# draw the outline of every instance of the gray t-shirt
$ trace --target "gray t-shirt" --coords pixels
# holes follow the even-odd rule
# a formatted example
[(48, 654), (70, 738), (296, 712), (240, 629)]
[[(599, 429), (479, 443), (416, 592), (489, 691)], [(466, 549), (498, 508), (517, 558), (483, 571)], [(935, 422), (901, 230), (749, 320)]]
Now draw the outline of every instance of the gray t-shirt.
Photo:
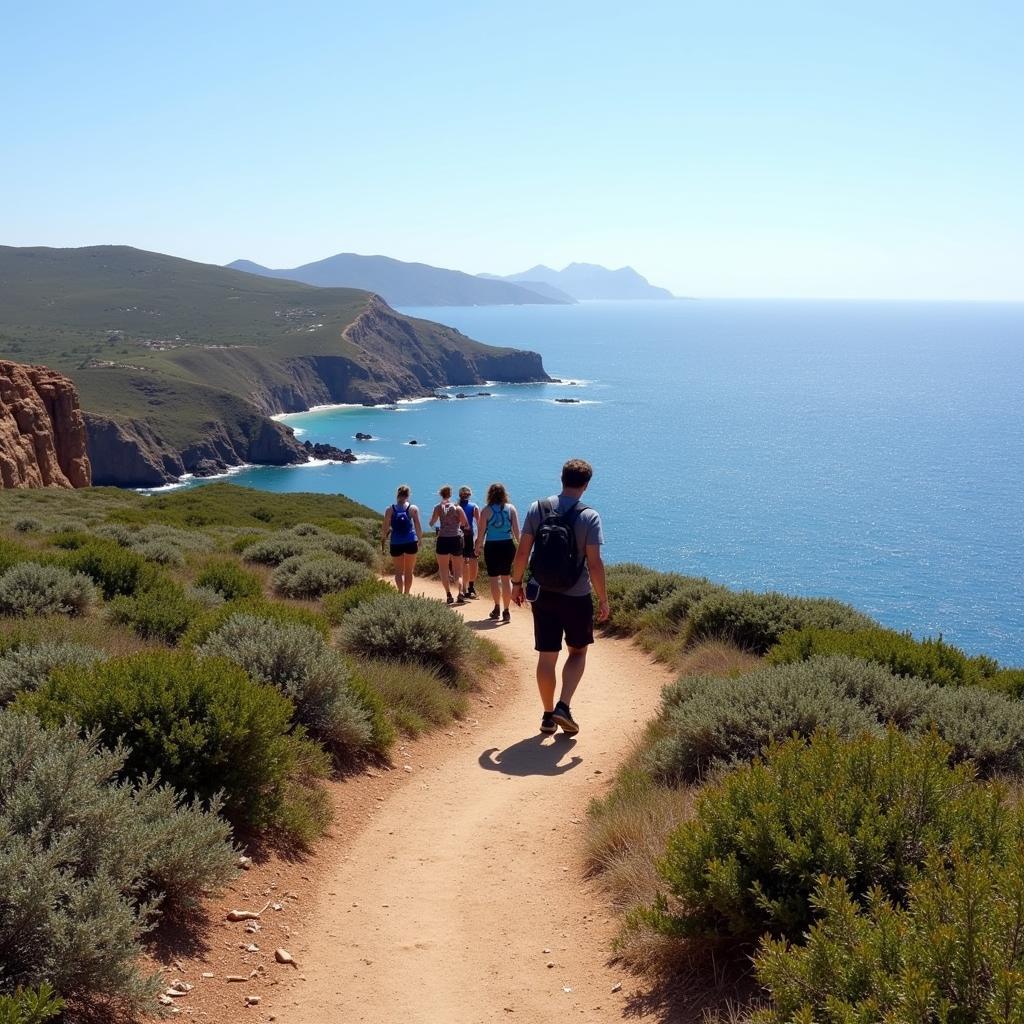
[[(601, 520), (598, 512), (591, 508), (585, 508), (578, 516), (574, 525), (578, 550), (582, 556), (587, 546), (602, 545), (604, 541)], [(540, 502), (535, 502), (530, 505), (522, 530), (523, 535), (535, 536), (542, 522)], [(591, 580), (588, 566), (584, 563), (582, 574), (575, 584), (566, 592), (566, 596), (588, 596), (591, 592)], [(548, 500), (556, 504), (559, 512), (564, 513), (570, 509), (577, 503), (577, 499), (560, 495), (552, 495)]]

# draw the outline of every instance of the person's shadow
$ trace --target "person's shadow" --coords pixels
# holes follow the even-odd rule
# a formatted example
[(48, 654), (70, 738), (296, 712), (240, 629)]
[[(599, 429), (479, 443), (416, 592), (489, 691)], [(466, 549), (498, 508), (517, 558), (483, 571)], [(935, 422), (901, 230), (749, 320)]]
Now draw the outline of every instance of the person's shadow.
[(502, 750), (489, 748), (481, 753), (477, 761), (482, 768), (513, 776), (530, 776), (535, 775), (558, 776), (573, 769), (582, 762), (582, 757), (574, 756), (562, 764), (564, 756), (575, 746), (575, 739), (560, 734), (552, 741), (549, 737), (533, 735)]

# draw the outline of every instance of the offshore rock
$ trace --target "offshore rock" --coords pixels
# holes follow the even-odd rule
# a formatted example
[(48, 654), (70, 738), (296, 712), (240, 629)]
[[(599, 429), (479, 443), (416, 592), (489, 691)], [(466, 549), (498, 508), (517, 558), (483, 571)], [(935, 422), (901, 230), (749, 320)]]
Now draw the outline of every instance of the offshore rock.
[(57, 487), (85, 487), (91, 484), (91, 470), (86, 443), (86, 432), (76, 387), (69, 378), (49, 368), (0, 360), (0, 485), (6, 488)]

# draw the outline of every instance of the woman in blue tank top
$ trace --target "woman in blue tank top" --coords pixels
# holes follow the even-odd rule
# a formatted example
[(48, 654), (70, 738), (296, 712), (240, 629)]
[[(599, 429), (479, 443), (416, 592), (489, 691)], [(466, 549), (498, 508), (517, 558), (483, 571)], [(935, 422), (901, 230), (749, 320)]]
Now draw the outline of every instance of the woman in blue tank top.
[(517, 509), (509, 502), (506, 487), (501, 483), (493, 483), (488, 490), (486, 507), (481, 511), (479, 531), (475, 549), (477, 556), (482, 552), (489, 577), (494, 606), (488, 617), (494, 620), (500, 618), (505, 622), (510, 621), (510, 609), (512, 589), (510, 577), (512, 564), (520, 534)]
[(475, 548), (476, 537), (479, 532), (480, 511), (478, 506), (472, 501), (472, 489), (464, 484), (459, 490), (459, 504), (467, 518), (468, 530), (464, 530), (464, 558), (463, 577), (465, 597), (472, 599), (477, 599), (475, 585), (479, 566)]
[(408, 485), (400, 485), (396, 492), (396, 501), (385, 511), (382, 527), (382, 548), (390, 536), (390, 552), (394, 561), (394, 578), (397, 589), (402, 593), (410, 594), (418, 547), (418, 540), (422, 533), (418, 508), (410, 502), (411, 493)]

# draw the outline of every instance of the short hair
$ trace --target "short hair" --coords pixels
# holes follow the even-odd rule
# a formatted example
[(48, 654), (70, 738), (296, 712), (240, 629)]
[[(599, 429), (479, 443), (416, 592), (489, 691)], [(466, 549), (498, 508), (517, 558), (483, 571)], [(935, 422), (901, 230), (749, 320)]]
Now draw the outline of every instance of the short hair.
[(438, 492), (439, 496), (443, 499), (447, 499), (451, 497), (452, 490), (451, 486), (446, 484), (440, 487)]
[(467, 498), (472, 496), (472, 489), (468, 485), (464, 485), (459, 488), (459, 493), (460, 497), (465, 497)]
[(411, 491), (409, 485), (403, 484), (398, 486), (396, 493), (396, 499), (399, 501), (406, 500), (410, 497)]
[(593, 468), (589, 462), (581, 459), (570, 459), (563, 465), (561, 473), (561, 481), (563, 486), (573, 488), (585, 487), (593, 477)]
[(490, 505), (505, 505), (508, 501), (508, 494), (505, 485), (499, 482), (491, 484), (488, 489), (487, 496), (487, 503)]

